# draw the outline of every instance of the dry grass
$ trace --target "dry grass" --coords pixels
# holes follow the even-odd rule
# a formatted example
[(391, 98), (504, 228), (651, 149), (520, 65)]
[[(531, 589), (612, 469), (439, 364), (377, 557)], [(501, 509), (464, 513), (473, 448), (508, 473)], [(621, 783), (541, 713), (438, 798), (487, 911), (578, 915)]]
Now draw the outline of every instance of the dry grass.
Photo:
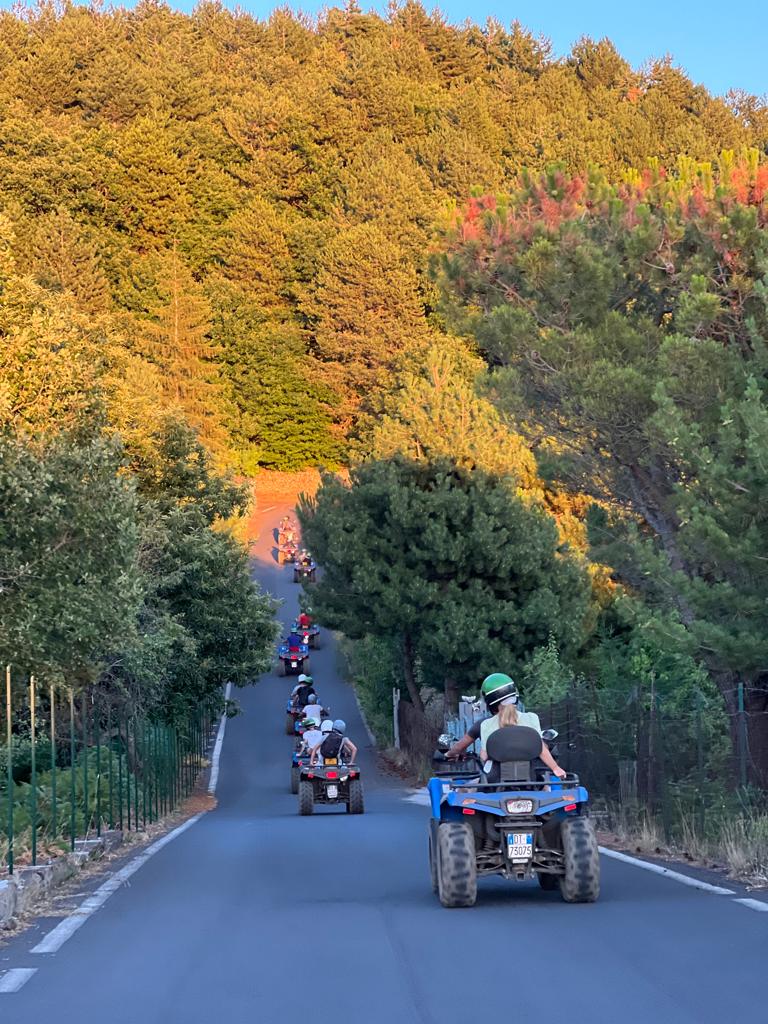
[(605, 829), (601, 833), (601, 842), (607, 845), (629, 850), (637, 854), (685, 861), (705, 868), (723, 871), (730, 877), (741, 881), (754, 888), (768, 887), (768, 815), (736, 815), (709, 822), (707, 830), (703, 831), (694, 815), (682, 813), (675, 823), (675, 837), (670, 839), (665, 839), (661, 821), (645, 812), (612, 805), (603, 812)]

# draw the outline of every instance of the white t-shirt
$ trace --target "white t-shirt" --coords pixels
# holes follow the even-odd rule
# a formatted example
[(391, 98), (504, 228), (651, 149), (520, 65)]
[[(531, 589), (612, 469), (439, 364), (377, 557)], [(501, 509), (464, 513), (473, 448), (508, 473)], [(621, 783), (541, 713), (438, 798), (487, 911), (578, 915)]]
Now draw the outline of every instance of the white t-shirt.
[(304, 732), (303, 739), (307, 750), (311, 752), (313, 748), (323, 741), (324, 735), (319, 729), (312, 729)]

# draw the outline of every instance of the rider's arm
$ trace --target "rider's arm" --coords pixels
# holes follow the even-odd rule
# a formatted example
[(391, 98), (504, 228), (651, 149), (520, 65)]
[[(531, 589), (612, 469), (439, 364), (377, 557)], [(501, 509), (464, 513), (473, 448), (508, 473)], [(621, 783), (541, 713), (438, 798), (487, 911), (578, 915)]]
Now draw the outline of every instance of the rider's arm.
[(322, 741), (321, 741), (313, 747), (310, 753), (310, 763), (313, 765), (317, 764), (317, 755), (321, 745), (322, 745)]
[(345, 748), (348, 753), (350, 764), (356, 760), (357, 753), (358, 751), (356, 745), (352, 741), (347, 738), (345, 741)]
[(446, 753), (446, 757), (450, 758), (457, 757), (469, 748), (476, 740), (468, 733), (453, 744)]
[(539, 756), (546, 766), (558, 777), (564, 777), (566, 773), (557, 763), (548, 748), (546, 744), (542, 742), (542, 749)]

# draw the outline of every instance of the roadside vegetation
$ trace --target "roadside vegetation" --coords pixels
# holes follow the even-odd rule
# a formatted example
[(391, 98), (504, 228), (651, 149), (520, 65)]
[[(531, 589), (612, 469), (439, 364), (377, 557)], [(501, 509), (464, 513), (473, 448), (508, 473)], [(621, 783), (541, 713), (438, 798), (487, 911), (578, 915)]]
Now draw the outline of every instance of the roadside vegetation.
[(222, 682), (248, 683), (266, 666), (274, 636), (273, 607), (249, 580), (246, 551), (237, 540), (250, 495), (236, 482), (264, 471), (333, 470), (301, 508), (305, 534), (325, 572), (311, 602), (325, 624), (345, 631), (349, 661), (377, 730), (385, 734), (392, 686), (401, 687), (417, 721), (435, 722), (495, 667), (513, 671), (528, 701), (565, 734), (569, 755), (601, 799), (621, 801), (625, 832), (647, 821), (666, 838), (764, 864), (768, 746), (766, 654), (766, 252), (768, 108), (747, 94), (712, 97), (666, 58), (635, 72), (608, 41), (581, 40), (563, 61), (519, 24), (454, 27), (409, 0), (380, 17), (347, 4), (312, 21), (281, 8), (264, 21), (205, 2), (188, 15), (149, 1), (128, 10), (48, 4), (0, 13), (0, 651), (17, 672), (84, 692), (96, 686), (170, 723), (220, 691)]

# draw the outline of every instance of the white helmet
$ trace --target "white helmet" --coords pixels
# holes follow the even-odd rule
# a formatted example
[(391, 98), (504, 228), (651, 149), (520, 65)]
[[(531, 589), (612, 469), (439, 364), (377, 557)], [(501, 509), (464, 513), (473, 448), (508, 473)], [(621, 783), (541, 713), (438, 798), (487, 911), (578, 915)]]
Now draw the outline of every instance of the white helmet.
[(333, 724), (330, 719), (326, 719), (320, 726), (321, 732), (326, 733), (330, 733), (333, 729)]
[(300, 684), (305, 682), (307, 678), (308, 678), (306, 674), (302, 673), (297, 677), (297, 682)]

